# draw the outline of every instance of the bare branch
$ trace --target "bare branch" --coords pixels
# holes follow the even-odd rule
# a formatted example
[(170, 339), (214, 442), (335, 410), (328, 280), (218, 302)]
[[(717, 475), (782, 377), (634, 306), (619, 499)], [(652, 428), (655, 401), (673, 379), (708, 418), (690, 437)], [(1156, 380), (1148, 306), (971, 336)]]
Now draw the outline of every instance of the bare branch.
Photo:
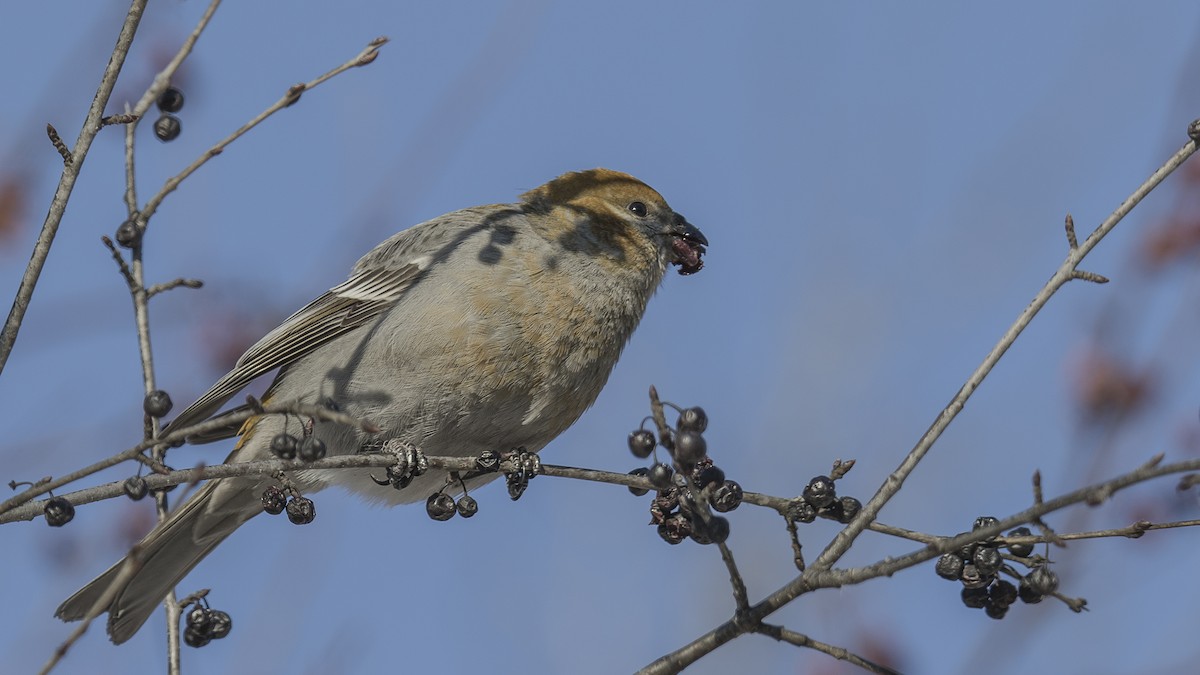
[(133, 0), (108, 63), (71, 154), (73, 161), (65, 166), (37, 241), (0, 336), (0, 374), (2, 372), (14, 345), (35, 288), (66, 209), (68, 202), (93, 140), (102, 126), (100, 122), (147, 4), (148, 0)]

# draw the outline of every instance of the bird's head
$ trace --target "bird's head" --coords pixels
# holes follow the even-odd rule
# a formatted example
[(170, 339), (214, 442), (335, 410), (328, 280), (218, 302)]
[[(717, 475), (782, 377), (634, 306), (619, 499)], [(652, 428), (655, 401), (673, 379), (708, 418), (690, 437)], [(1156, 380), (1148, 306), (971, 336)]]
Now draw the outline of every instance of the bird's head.
[(522, 201), (531, 212), (546, 216), (547, 229), (566, 247), (614, 256), (622, 264), (657, 261), (659, 265), (675, 264), (684, 276), (701, 270), (708, 242), (704, 235), (681, 215), (672, 210), (659, 193), (633, 176), (612, 170), (598, 168), (563, 175), (521, 196)]

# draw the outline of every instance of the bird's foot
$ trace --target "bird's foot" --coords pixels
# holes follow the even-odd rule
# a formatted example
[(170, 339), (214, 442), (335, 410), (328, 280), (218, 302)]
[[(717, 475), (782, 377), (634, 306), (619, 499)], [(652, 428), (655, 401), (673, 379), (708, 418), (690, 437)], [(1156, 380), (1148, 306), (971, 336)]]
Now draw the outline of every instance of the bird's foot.
[(371, 478), (377, 485), (390, 485), (398, 490), (407, 487), (416, 477), (425, 473), (428, 469), (428, 460), (424, 453), (414, 445), (397, 439), (391, 439), (383, 443), (378, 447), (370, 450), (391, 455), (397, 461), (386, 469), (386, 479), (381, 479), (372, 474)]
[(537, 454), (528, 452), (524, 447), (520, 447), (502, 457), (511, 464), (512, 470), (505, 473), (506, 482), (510, 498), (515, 501), (520, 498), (528, 486), (530, 480), (541, 473), (542, 469), (540, 460)]

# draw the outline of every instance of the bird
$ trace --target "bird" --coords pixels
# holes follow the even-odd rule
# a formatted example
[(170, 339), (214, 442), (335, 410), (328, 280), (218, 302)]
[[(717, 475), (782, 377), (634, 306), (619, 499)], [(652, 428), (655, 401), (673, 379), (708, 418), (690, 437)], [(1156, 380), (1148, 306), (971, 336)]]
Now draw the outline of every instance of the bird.
[[(358, 260), (348, 279), (307, 304), (250, 347), (208, 391), (171, 421), (164, 434), (219, 417), (220, 409), (250, 382), (277, 370), (261, 401), (320, 405), (372, 423), (374, 434), (358, 426), (284, 414), (264, 414), (193, 439), (198, 442), (238, 437), (227, 463), (272, 459), (271, 441), (284, 434), (318, 438), (332, 456), (374, 451), (390, 443), (410, 444), (428, 455), (469, 457), (514, 450), (535, 454), (574, 423), (593, 404), (671, 264), (684, 276), (701, 270), (709, 241), (655, 190), (627, 173), (600, 168), (566, 173), (521, 195), (516, 203), (479, 206), (451, 212), (396, 233)], [(281, 484), (274, 476), (210, 479), (132, 549), (132, 575), (107, 607), (107, 634), (116, 645), (129, 640), (186, 574), (240, 526), (264, 510), (262, 493)], [(369, 469), (310, 469), (289, 474), (293, 487), (304, 494), (337, 485), (375, 502), (395, 505), (423, 500), (446, 484), (446, 472), (404, 477), (405, 488), (375, 479)], [(123, 559), (62, 603), (55, 615), (65, 621), (82, 620), (122, 573)], [(466, 484), (474, 486), (497, 476), (494, 472)]]

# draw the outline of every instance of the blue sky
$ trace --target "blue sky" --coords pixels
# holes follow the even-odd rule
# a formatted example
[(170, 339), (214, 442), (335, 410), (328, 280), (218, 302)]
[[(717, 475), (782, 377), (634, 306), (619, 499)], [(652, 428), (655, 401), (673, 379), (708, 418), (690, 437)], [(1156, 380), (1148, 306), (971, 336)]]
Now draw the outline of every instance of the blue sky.
[[(712, 242), (703, 273), (666, 279), (596, 406), (542, 455), (549, 462), (625, 471), (636, 465), (623, 439), (646, 413), (645, 389), (653, 382), (667, 399), (708, 409), (710, 454), (747, 489), (790, 496), (838, 457), (860, 460), (840, 490), (867, 499), (1065, 256), (1062, 220), (1067, 211), (1088, 232), (1180, 144), (1200, 105), (1194, 90), (1200, 9), (1192, 3), (818, 3), (262, 2), (223, 5), (178, 79), (187, 96), (180, 139), (162, 145), (142, 126), (137, 169), (142, 200), (210, 145), (272, 102), (288, 87), (344, 61), (380, 33), (393, 39), (373, 65), (337, 77), (229, 148), (165, 201), (146, 236), (149, 279), (203, 278), (206, 288), (160, 296), (151, 307), (159, 382), (182, 407), (228, 366), (227, 345), (245, 344), (343, 277), (356, 257), (395, 231), (453, 209), (506, 200), (567, 170), (604, 166), (631, 172), (655, 187)], [(418, 508), (381, 510), (334, 491), (317, 495), (318, 520), (303, 528), (259, 517), (192, 573), (184, 588), (213, 587), (212, 603), (234, 616), (231, 638), (184, 654), (187, 672), (373, 672), (403, 663), (413, 671), (628, 673), (728, 618), (733, 604), (716, 550), (663, 544), (645, 523), (647, 502), (611, 487), (542, 478), (515, 504), (495, 484), (478, 492), (479, 516), (435, 524)], [(1140, 240), (1179, 198), (1177, 177), (1145, 203), (1084, 264), (1115, 282), (1068, 286), (1018, 342), (881, 519), (918, 530), (951, 535), (982, 514), (1007, 515), (1030, 504), (1029, 475), (1041, 468), (1050, 494), (1132, 467), (1159, 450), (1176, 459), (1196, 455), (1196, 369), (1195, 270), (1177, 267), (1150, 279), (1131, 260)], [(790, 628), (855, 649), (882, 644), (907, 672), (1170, 672), (1195, 655), (1189, 639), (1197, 552), (1188, 530), (1081, 544), (1062, 554), (1063, 591), (1090, 599), (1091, 612), (1077, 617), (1055, 603), (1018, 607), (1001, 623), (960, 606), (957, 589), (923, 569), (801, 600), (774, 617)], [(0, 464), (4, 481), (63, 473), (140, 439), (141, 384), (128, 295), (99, 239), (123, 221), (121, 135), (110, 129), (94, 145), (13, 355), (0, 379)], [(13, 65), (0, 78), (0, 178), (21, 175), (31, 188), (23, 229), (0, 240), (0, 291), (13, 293), (62, 165), (41, 131), (48, 120), (73, 141), (124, 14), (123, 2), (15, 3), (0, 10), (0, 58)], [(0, 662), (15, 673), (35, 670), (69, 631), (50, 616), (59, 601), (118, 557), (150, 507), (120, 501), (82, 508), (71, 526), (55, 531), (38, 522), (3, 527)], [(1111, 339), (1127, 360), (1156, 367), (1164, 393), (1117, 435), (1082, 426), (1072, 382), (1087, 346)], [(109, 111), (136, 99), (205, 8), (198, 0), (152, 4)], [(756, 599), (790, 579), (790, 550), (779, 518), (746, 507), (732, 514), (732, 545)], [(828, 657), (746, 636), (701, 661), (690, 672), (845, 672)], [(120, 673), (161, 671), (161, 620), (117, 648), (94, 629), (69, 655), (60, 672)], [(1180, 508), (1167, 480), (1055, 525), (1122, 527), (1139, 507)], [(859, 565), (912, 547), (867, 535), (844, 562)], [(221, 460), (225, 447), (181, 448), (174, 464)], [(809, 551), (818, 551), (836, 529), (820, 523), (801, 531)], [(1130, 306), (1103, 335), (1097, 319), (1114, 306)], [(1195, 515), (1194, 499), (1173, 517)]]

